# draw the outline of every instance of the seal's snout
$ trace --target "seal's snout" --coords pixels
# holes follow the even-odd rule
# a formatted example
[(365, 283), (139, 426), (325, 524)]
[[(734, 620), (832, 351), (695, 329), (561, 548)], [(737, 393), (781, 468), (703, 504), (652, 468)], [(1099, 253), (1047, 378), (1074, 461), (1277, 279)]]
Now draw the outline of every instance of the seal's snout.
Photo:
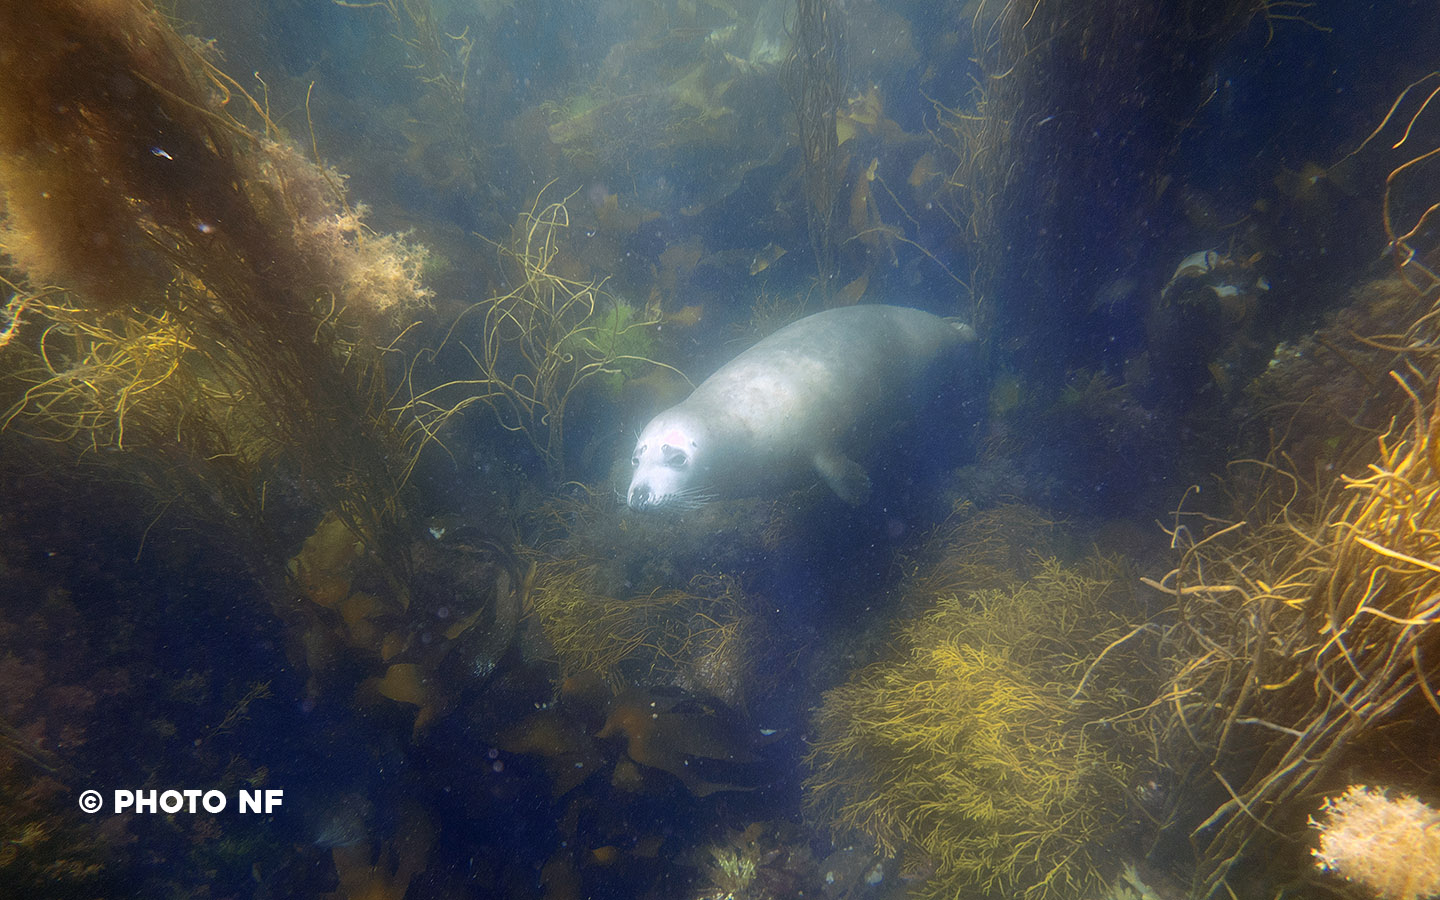
[(642, 511), (650, 507), (654, 502), (654, 494), (650, 489), (644, 486), (635, 486), (630, 489), (628, 496), (628, 504), (631, 509), (638, 511)]

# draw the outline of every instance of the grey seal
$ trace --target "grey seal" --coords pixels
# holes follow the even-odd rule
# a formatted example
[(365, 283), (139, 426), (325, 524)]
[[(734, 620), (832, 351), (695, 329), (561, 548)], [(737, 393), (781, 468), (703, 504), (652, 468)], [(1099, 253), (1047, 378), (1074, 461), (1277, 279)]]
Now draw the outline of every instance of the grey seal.
[(860, 506), (870, 495), (870, 477), (853, 457), (919, 405), (938, 359), (974, 336), (969, 328), (920, 310), (888, 305), (861, 305), (834, 309), (801, 318), (758, 342), (716, 371), (680, 403), (656, 415), (640, 433), (631, 461), (633, 474), (627, 495), (628, 506), (639, 511), (692, 508), (716, 498), (747, 496), (794, 485), (813, 472), (847, 503)]

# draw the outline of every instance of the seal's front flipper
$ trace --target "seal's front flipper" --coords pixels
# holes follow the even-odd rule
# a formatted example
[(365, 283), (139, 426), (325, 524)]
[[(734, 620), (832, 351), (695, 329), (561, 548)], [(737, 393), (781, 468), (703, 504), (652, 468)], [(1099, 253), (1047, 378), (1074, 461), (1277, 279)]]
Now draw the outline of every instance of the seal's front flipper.
[(842, 454), (831, 452), (820, 452), (814, 459), (815, 469), (828, 486), (844, 501), (853, 506), (860, 506), (868, 500), (871, 490), (870, 478), (862, 466)]

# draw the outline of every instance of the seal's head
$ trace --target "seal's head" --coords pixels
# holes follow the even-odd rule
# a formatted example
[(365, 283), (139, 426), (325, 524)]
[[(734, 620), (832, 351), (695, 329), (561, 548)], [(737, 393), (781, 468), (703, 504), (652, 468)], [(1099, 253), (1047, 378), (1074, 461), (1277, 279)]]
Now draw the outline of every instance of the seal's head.
[(709, 474), (710, 466), (706, 456), (706, 428), (698, 417), (687, 415), (677, 408), (657, 415), (641, 433), (631, 459), (633, 473), (627, 496), (627, 505), (638, 511), (698, 507), (712, 496)]

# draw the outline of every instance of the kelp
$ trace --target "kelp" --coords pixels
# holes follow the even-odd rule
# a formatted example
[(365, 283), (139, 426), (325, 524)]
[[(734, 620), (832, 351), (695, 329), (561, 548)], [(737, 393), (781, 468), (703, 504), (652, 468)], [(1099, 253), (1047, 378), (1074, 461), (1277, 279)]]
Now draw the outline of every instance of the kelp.
[[(568, 275), (564, 265), (564, 237), (570, 223), (567, 199), (545, 202), (542, 188), (527, 211), (521, 214), (510, 243), (494, 245), (511, 289), (473, 305), (458, 317), (438, 346), (420, 355), (410, 367), (410, 397), (403, 408), (417, 416), (427, 434), (434, 436), (451, 417), (478, 403), (490, 408), (503, 429), (522, 435), (544, 463), (554, 483), (564, 482), (566, 467), (565, 426), (570, 404), (591, 380), (607, 381), (613, 390), (638, 365), (652, 362), (630, 351), (650, 345), (642, 336), (660, 320), (640, 313), (604, 290), (604, 281)], [(474, 366), (475, 376), (421, 389), (417, 373), (421, 363), (433, 360), (452, 342), (461, 346)], [(466, 340), (470, 319), (479, 318), (474, 339)], [(447, 400), (456, 392), (465, 394), (459, 401)]]

